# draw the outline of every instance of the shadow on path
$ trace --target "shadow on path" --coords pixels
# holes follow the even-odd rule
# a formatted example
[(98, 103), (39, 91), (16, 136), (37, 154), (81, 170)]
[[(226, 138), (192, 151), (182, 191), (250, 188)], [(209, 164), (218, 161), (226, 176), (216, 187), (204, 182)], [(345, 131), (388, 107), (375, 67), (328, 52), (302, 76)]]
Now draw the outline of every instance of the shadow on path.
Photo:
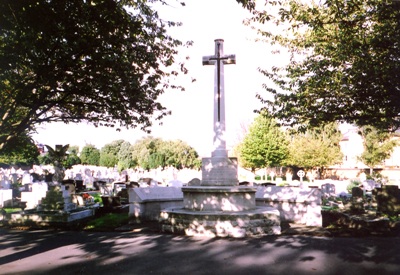
[(301, 274), (364, 274), (374, 272), (380, 274), (400, 274), (400, 237), (334, 238), (292, 235), (242, 239), (205, 239), (156, 233), (148, 231), (144, 232), (89, 232), (44, 230), (24, 231), (0, 229), (0, 274), (159, 274)]

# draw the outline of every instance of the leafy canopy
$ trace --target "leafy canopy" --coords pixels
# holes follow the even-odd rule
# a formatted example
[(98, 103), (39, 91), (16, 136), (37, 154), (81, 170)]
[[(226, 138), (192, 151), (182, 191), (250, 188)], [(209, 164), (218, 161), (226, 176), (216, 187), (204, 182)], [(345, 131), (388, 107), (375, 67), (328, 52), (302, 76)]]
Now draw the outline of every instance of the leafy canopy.
[(388, 0), (349, 0), (343, 1), (331, 0), (319, 1), (293, 0), (269, 1), (263, 6), (254, 0), (238, 0), (243, 6), (252, 11), (253, 16), (248, 22), (258, 29), (259, 33), (272, 47), (277, 45), (287, 51), (289, 57), (287, 64), (259, 70), (271, 81), (264, 86), (268, 93), (258, 95), (275, 118), (289, 126), (302, 125), (318, 126), (322, 123), (327, 123), (336, 121), (353, 123), (359, 126), (371, 125), (380, 129), (394, 130), (400, 127), (400, 76), (400, 2)]
[(285, 133), (279, 127), (274, 119), (262, 113), (258, 116), (250, 127), (248, 132), (239, 147), (239, 160), (242, 166), (249, 169), (253, 172), (257, 169), (268, 167), (278, 166), (282, 164), (288, 153), (288, 141)]
[(395, 147), (398, 145), (398, 141), (394, 139), (392, 135), (386, 132), (382, 132), (375, 128), (370, 126), (365, 126), (360, 129), (359, 133), (363, 138), (364, 151), (359, 158), (363, 163), (372, 168), (383, 163), (383, 161), (389, 158), (393, 152)]
[(21, 1), (1, 0), (0, 5), (0, 103), (0, 150), (12, 139), (24, 134), (29, 135), (39, 123), (56, 121), (71, 122), (90, 121), (96, 126), (125, 127), (140, 127), (147, 132), (154, 119), (161, 119), (170, 112), (156, 100), (168, 88), (184, 89), (173, 83), (173, 79), (180, 70), (187, 73), (183, 64), (174, 64), (178, 49), (183, 43), (167, 34), (167, 27), (180, 24), (162, 20), (152, 6), (157, 0), (140, 1), (120, 0), (25, 0)]
[(325, 168), (342, 162), (343, 156), (340, 146), (340, 142), (342, 138), (342, 134), (338, 128), (337, 123), (331, 123), (316, 128), (310, 129), (304, 132), (297, 132), (291, 136), (291, 140), (289, 148), (289, 156), (285, 161), (286, 165), (291, 166), (302, 167), (306, 169), (317, 168)]
[(179, 140), (171, 141), (165, 141), (159, 138), (155, 138), (150, 136), (138, 140), (132, 147), (133, 162), (145, 170), (169, 167), (174, 167), (178, 169), (187, 168), (201, 168), (201, 163), (198, 154), (193, 148), (184, 142)]
[(80, 154), (81, 163), (83, 164), (92, 165), (99, 165), (100, 159), (100, 150), (95, 147), (95, 146), (91, 144), (86, 144), (82, 149), (82, 150)]

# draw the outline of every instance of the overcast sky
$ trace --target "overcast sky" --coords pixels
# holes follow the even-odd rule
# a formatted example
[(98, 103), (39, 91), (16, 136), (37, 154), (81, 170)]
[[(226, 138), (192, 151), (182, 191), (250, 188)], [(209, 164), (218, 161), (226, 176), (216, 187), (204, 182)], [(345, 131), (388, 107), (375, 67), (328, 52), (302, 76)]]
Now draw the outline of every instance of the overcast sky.
[[(258, 67), (266, 67), (281, 57), (271, 55), (266, 44), (253, 42), (254, 32), (241, 22), (249, 15), (235, 0), (185, 0), (186, 6), (164, 7), (160, 12), (160, 16), (168, 20), (182, 21), (183, 25), (174, 32), (174, 36), (184, 41), (189, 40), (194, 41), (194, 45), (180, 54), (182, 58), (187, 55), (191, 57), (186, 63), (190, 76), (196, 78), (195, 82), (190, 82), (187, 76), (182, 82), (186, 88), (186, 92), (170, 91), (161, 96), (160, 100), (163, 105), (172, 111), (172, 115), (164, 118), (162, 126), (155, 125), (152, 129), (152, 136), (168, 140), (181, 139), (197, 150), (200, 155), (205, 157), (211, 154), (213, 130), (213, 112), (214, 70), (213, 66), (202, 66), (202, 56), (214, 55), (214, 40), (218, 38), (224, 39), (224, 54), (236, 54), (236, 65), (225, 66), (226, 124), (227, 129), (226, 133), (228, 147), (235, 145), (242, 124), (250, 123), (254, 117), (253, 110), (261, 106), (255, 95), (262, 91), (262, 84), (267, 80), (257, 71)], [(52, 146), (56, 144), (63, 144), (77, 145), (81, 148), (86, 144), (92, 144), (99, 148), (114, 140), (123, 139), (132, 143), (146, 135), (139, 130), (124, 130), (118, 133), (114, 129), (98, 128), (85, 124), (70, 124), (54, 123), (39, 127), (39, 133), (34, 135), (35, 141)]]

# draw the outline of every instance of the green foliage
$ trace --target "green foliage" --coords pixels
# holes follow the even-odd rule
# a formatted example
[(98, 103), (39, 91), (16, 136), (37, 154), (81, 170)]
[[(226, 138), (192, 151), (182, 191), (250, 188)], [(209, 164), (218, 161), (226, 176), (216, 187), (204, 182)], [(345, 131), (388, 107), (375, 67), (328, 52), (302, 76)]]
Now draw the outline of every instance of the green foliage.
[(126, 141), (121, 144), (120, 149), (118, 153), (118, 170), (121, 171), (130, 168), (135, 167), (139, 164), (134, 160), (132, 153), (133, 149), (133, 146), (128, 142)]
[(47, 211), (48, 210), (62, 210), (64, 207), (64, 200), (62, 194), (62, 192), (59, 186), (54, 186), (47, 191), (46, 196), (47, 197), (43, 198), (41, 203)]
[(100, 155), (100, 163), (99, 161), (100, 166), (110, 167), (114, 167), (118, 162), (118, 154), (120, 150), (121, 146), (124, 142), (124, 140), (117, 140), (105, 145), (101, 148)]
[(93, 165), (99, 165), (100, 157), (100, 150), (95, 147), (94, 145), (88, 144), (83, 147), (81, 152), (80, 157), (82, 164)]
[[(268, 1), (265, 6), (255, 4), (255, 0), (237, 0), (252, 12), (253, 17), (249, 20), (249, 24), (253, 23), (273, 49), (276, 44), (281, 48), (277, 54), (288, 53), (287, 63), (281, 67), (273, 66), (260, 71), (271, 81), (265, 84), (266, 95), (259, 94), (260, 100), (266, 104), (265, 108), (269, 109), (274, 117), (289, 126), (302, 125), (318, 126), (322, 123), (343, 121), (360, 126), (371, 125), (384, 130), (400, 128), (400, 96), (399, 89), (400, 53), (399, 49), (400, 33), (400, 3), (396, 1), (374, 0), (356, 0), (294, 1), (290, 0)], [(256, 8), (262, 6), (262, 11)]]
[(195, 150), (184, 142), (179, 140), (175, 141), (163, 141), (162, 139), (150, 137), (146, 137), (136, 142), (132, 147), (133, 161), (146, 170), (162, 167), (162, 168), (170, 166), (180, 169), (185, 168), (197, 168), (201, 167), (201, 162), (197, 153)]
[(253, 172), (257, 169), (267, 167), (279, 166), (287, 156), (288, 150), (288, 141), (284, 132), (279, 127), (274, 119), (264, 114), (260, 114), (255, 120), (254, 122), (250, 127), (249, 131), (242, 142), (239, 146), (239, 160), (242, 166), (246, 168), (250, 168)]
[(91, 231), (111, 231), (118, 227), (122, 226), (123, 225), (128, 224), (129, 220), (128, 214), (126, 213), (108, 213), (108, 214), (92, 220), (87, 223), (84, 229), (84, 230)]
[(38, 163), (39, 152), (38, 149), (30, 137), (24, 134), (12, 139), (8, 142), (7, 146), (0, 150), (0, 163), (4, 163), (12, 165), (26, 165), (30, 166), (34, 164)]
[(391, 155), (398, 143), (396, 140), (392, 139), (393, 135), (389, 133), (379, 130), (374, 127), (370, 126), (365, 126), (360, 129), (359, 133), (363, 138), (364, 150), (359, 159), (361, 161), (372, 169), (377, 165), (382, 164), (384, 160), (390, 158)]
[(96, 203), (102, 203), (101, 194), (102, 193), (92, 193), (91, 196), (93, 196), (95, 204)]
[(178, 47), (184, 46), (182, 42), (167, 34), (167, 28), (181, 25), (177, 23), (161, 19), (153, 8), (155, 2), (166, 2), (161, 0), (128, 1), (36, 0), (16, 1), (6, 0), (0, 2), (1, 17), (0, 24), (0, 150), (15, 137), (34, 132), (39, 123), (61, 121), (65, 123), (87, 121), (97, 126), (122, 127), (140, 127), (147, 132), (153, 121), (162, 118), (170, 113), (156, 100), (168, 89), (184, 89), (173, 82), (177, 75), (188, 72), (183, 63), (175, 64)]
[(315, 168), (322, 168), (341, 163), (343, 158), (339, 143), (342, 139), (342, 135), (336, 123), (332, 123), (312, 129), (309, 129), (303, 133), (301, 132), (297, 132), (293, 135), (289, 148), (290, 153), (288, 159), (285, 161), (287, 165), (302, 167), (306, 169)]
[(160, 147), (162, 140), (158, 138), (154, 138), (150, 136), (141, 139), (136, 142), (133, 146), (132, 151), (133, 158), (136, 163), (141, 167), (146, 170), (154, 168), (158, 168), (157, 164), (158, 164), (159, 155), (157, 153), (157, 148)]
[(351, 194), (352, 193), (352, 189), (355, 187), (356, 187), (360, 186), (361, 182), (358, 180), (351, 180), (349, 184), (347, 185), (346, 190), (349, 191), (347, 192)]
[(77, 146), (70, 146), (68, 150), (68, 154), (66, 159), (65, 159), (63, 163), (63, 167), (67, 169), (71, 168), (73, 166), (81, 163), (81, 160), (78, 155), (79, 151), (79, 147)]
[(20, 208), (10, 208), (4, 207), (6, 208), (0, 208), (3, 210), (8, 214), (10, 214), (16, 212), (22, 211), (22, 209)]
[(174, 141), (163, 141), (157, 151), (159, 158), (159, 166), (164, 168), (170, 166), (178, 169), (187, 168), (194, 168), (198, 169), (201, 165), (199, 157), (196, 151), (191, 147), (184, 142), (180, 140), (176, 140)]

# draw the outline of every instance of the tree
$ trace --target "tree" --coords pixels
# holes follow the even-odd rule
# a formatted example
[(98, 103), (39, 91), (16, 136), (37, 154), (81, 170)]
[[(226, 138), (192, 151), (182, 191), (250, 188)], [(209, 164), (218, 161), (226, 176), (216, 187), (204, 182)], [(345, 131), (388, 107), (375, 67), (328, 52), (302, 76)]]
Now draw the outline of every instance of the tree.
[(103, 146), (100, 151), (100, 159), (99, 164), (100, 166), (113, 167), (118, 164), (118, 154), (120, 150), (121, 146), (124, 142), (124, 140), (117, 140)]
[(180, 140), (176, 140), (172, 141), (163, 141), (159, 149), (158, 150), (158, 154), (159, 166), (163, 168), (171, 166), (177, 169), (187, 168), (191, 168), (199, 169), (201, 166), (201, 161), (199, 158), (198, 154), (195, 149), (190, 146), (186, 143)]
[(286, 161), (285, 160), (286, 165), (291, 166), (302, 167), (306, 169), (320, 168), (322, 173), (324, 169), (329, 166), (341, 163), (343, 159), (343, 155), (339, 144), (342, 138), (342, 135), (338, 128), (337, 123), (332, 123), (312, 129), (308, 129), (305, 133), (295, 132), (289, 146), (289, 155)]
[(61, 121), (66, 123), (88, 121), (97, 126), (122, 127), (140, 127), (147, 132), (154, 118), (159, 119), (170, 113), (156, 99), (168, 89), (184, 89), (178, 85), (174, 84), (172, 78), (178, 75), (180, 71), (187, 73), (184, 64), (174, 64), (178, 49), (183, 43), (167, 34), (167, 27), (178, 26), (179, 24), (161, 19), (152, 7), (153, 1), (83, 0), (28, 0), (22, 1), (2, 0), (0, 4), (0, 103), (0, 151), (13, 139), (33, 132), (39, 123)]
[(135, 143), (132, 147), (132, 153), (134, 162), (144, 169), (149, 170), (149, 169), (164, 168), (170, 166), (180, 169), (185, 168), (201, 168), (201, 162), (196, 151), (184, 142), (179, 140), (173, 141), (164, 141), (159, 138), (150, 137), (143, 138)]
[(392, 135), (386, 132), (382, 132), (375, 128), (370, 126), (365, 126), (360, 129), (359, 134), (363, 137), (364, 151), (359, 158), (363, 163), (370, 167), (370, 174), (372, 175), (373, 168), (377, 165), (381, 164), (384, 160), (389, 158), (392, 153), (394, 149), (398, 144), (397, 140), (392, 139)]
[(119, 171), (137, 166), (137, 164), (134, 160), (132, 153), (133, 149), (133, 147), (128, 141), (124, 141), (121, 145), (118, 154), (118, 167)]
[(0, 156), (0, 163), (3, 163), (13, 165), (25, 165), (30, 166), (34, 164), (38, 163), (39, 151), (36, 145), (30, 137), (24, 134), (10, 141), (6, 147), (1, 151)]
[(160, 156), (157, 153), (157, 148), (159, 148), (162, 141), (160, 138), (156, 138), (149, 136), (150, 137), (145, 137), (137, 141), (133, 146), (132, 150), (133, 160), (141, 167), (146, 170), (149, 170), (153, 168), (158, 168), (160, 163), (158, 160)]
[(260, 94), (259, 98), (266, 104), (265, 108), (269, 110), (275, 118), (290, 126), (303, 125), (318, 126), (322, 123), (341, 121), (361, 126), (370, 125), (385, 130), (394, 130), (400, 127), (400, 76), (400, 50), (399, 46), (400, 36), (400, 2), (381, 0), (354, 0), (338, 1), (334, 0), (316, 1), (268, 1), (268, 7), (261, 11), (253, 0), (237, 0), (254, 13), (249, 22), (264, 23), (274, 22), (278, 27), (266, 28), (261, 24), (259, 31), (271, 45), (277, 44), (287, 50), (290, 56), (289, 64), (259, 70), (273, 82), (264, 85), (269, 96), (272, 92), (273, 98)]
[(100, 157), (100, 150), (95, 147), (95, 146), (91, 144), (86, 144), (82, 149), (81, 154), (80, 152), (80, 157), (82, 164), (93, 165), (99, 165)]
[(286, 157), (288, 152), (287, 150), (288, 142), (285, 134), (279, 127), (274, 119), (266, 114), (263, 113), (258, 116), (250, 127), (248, 132), (243, 141), (239, 146), (239, 160), (242, 167), (251, 169), (250, 170), (254, 173), (256, 169), (268, 167), (279, 166)]
[(66, 169), (68, 169), (75, 165), (82, 163), (78, 155), (79, 153), (79, 146), (70, 146), (68, 149), (68, 154), (66, 159), (63, 164)]

